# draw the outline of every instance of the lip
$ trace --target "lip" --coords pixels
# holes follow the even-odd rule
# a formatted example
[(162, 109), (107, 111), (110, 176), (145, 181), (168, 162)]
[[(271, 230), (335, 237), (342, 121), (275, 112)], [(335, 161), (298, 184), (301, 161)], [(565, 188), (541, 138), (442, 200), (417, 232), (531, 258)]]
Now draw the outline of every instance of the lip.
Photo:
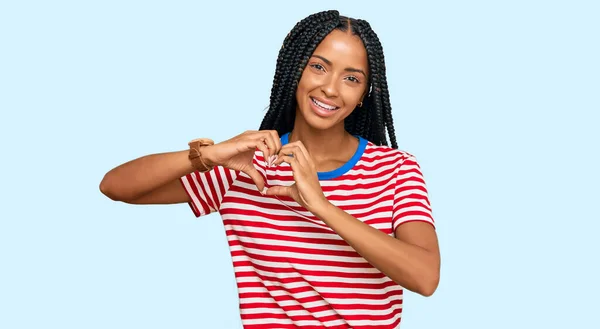
[[(315, 104), (312, 100), (313, 99), (309, 99), (309, 105), (313, 112), (318, 116), (324, 118), (330, 117), (336, 114), (336, 112), (340, 109), (331, 111), (325, 110)], [(331, 105), (334, 106), (336, 105)]]
[(331, 102), (318, 97), (310, 96), (309, 97), (314, 99), (320, 102), (330, 106), (335, 106), (333, 107), (339, 108), (340, 106), (336, 104)]

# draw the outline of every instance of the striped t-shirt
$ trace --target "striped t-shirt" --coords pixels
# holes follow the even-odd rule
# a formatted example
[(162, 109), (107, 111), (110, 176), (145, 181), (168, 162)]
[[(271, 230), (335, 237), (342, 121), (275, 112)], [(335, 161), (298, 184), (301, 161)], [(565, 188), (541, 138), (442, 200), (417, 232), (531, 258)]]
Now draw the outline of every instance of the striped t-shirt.
[[(247, 174), (216, 166), (212, 171), (202, 174), (195, 172), (180, 178), (190, 197), (190, 206), (197, 217), (218, 211), (222, 217), (233, 262), (239, 297), (241, 319), (244, 328), (398, 328), (401, 320), (403, 297), (403, 288), (372, 266), (329, 227), (290, 198), (284, 197), (263, 196)], [(329, 172), (319, 172), (318, 177), (325, 196), (333, 204), (360, 220), (392, 236), (399, 225), (412, 221), (423, 221), (434, 224), (426, 186), (419, 166), (414, 156), (406, 152), (374, 144), (358, 136), (359, 146), (355, 154), (344, 166)], [(286, 163), (269, 168), (258, 150), (253, 161), (256, 168), (263, 175), (267, 186), (281, 185), (290, 186), (293, 182), (291, 167)], [(281, 137), (283, 146), (289, 141), (287, 134)]]

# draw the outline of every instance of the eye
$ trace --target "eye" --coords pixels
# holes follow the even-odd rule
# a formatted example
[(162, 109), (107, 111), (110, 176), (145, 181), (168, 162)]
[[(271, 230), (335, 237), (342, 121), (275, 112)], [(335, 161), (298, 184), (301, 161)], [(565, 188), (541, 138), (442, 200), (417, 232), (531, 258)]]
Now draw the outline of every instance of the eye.
[(359, 79), (354, 76), (350, 76), (347, 78), (351, 81), (355, 83), (359, 83), (360, 81)]
[(310, 66), (318, 70), (324, 71), (324, 67), (321, 65), (317, 63), (313, 64), (310, 65)]

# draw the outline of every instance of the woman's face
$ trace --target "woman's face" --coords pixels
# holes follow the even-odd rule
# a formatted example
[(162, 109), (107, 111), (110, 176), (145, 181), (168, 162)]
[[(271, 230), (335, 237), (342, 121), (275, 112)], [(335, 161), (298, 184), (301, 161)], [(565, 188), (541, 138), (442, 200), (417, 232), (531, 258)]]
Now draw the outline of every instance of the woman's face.
[(328, 129), (338, 124), (343, 124), (343, 120), (351, 113), (364, 97), (368, 81), (368, 63), (366, 50), (360, 38), (339, 30), (334, 30), (321, 42), (315, 50), (302, 74), (296, 93), (296, 98), (298, 106), (296, 115), (301, 117), (311, 127), (322, 130)]

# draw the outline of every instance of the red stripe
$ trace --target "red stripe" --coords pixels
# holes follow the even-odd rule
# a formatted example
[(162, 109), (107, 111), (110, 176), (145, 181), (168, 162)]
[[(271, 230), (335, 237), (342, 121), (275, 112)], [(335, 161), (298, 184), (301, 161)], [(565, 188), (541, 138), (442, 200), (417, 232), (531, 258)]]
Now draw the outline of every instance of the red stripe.
[(325, 260), (303, 259), (291, 257), (271, 256), (266, 256), (252, 253), (246, 250), (236, 250), (231, 252), (232, 256), (247, 256), (253, 259), (257, 260), (273, 262), (292, 263), (308, 265), (327, 266), (339, 267), (344, 268), (373, 268), (369, 263), (365, 261), (357, 262), (351, 262), (337, 261)]
[(206, 182), (207, 185), (205, 189), (205, 193), (207, 197), (207, 200), (211, 207), (216, 210), (220, 208), (217, 203), (219, 199), (215, 188), (214, 180), (217, 180), (212, 177), (215, 177), (216, 173), (213, 169), (205, 174)]
[[(395, 296), (403, 296), (402, 290), (396, 290), (378, 294), (352, 293), (330, 293), (326, 294), (320, 293), (315, 293), (315, 296), (311, 296), (310, 298), (319, 298), (320, 301), (322, 298), (349, 299), (362, 299), (376, 301), (385, 300)], [(271, 287), (267, 293), (271, 296), (270, 291), (271, 292), (279, 292), (284, 291), (291, 294), (276, 296), (272, 296), (275, 300), (303, 300), (302, 298), (298, 299), (293, 296), (294, 293), (301, 293), (311, 291), (310, 287), (306, 287), (286, 289), (283, 287)], [(238, 288), (257, 288), (268, 289), (264, 284), (256, 282), (242, 282), (238, 284)], [(249, 293), (240, 293), (240, 298), (253, 298), (249, 297)], [(380, 290), (382, 289), (374, 289), (374, 291)]]
[(191, 193), (186, 187), (184, 181), (184, 179), (188, 179), (187, 177), (183, 177), (179, 179), (183, 189), (186, 193), (188, 195), (189, 201), (187, 202), (193, 212), (196, 217), (200, 217), (201, 215), (201, 213), (199, 209), (198, 209), (193, 201)]
[(234, 246), (239, 245), (248, 248), (267, 251), (268, 250), (274, 251), (291, 252), (302, 254), (321, 255), (333, 256), (346, 257), (361, 257), (357, 252), (353, 251), (334, 250), (322, 249), (308, 248), (294, 247), (282, 245), (269, 245), (257, 243), (244, 242), (239, 240), (230, 240), (229, 243), (230, 246)]
[[(405, 208), (412, 207), (420, 207), (425, 209), (431, 211), (431, 208), (428, 206), (423, 204), (422, 202), (413, 201), (411, 202), (407, 202), (400, 204), (396, 204), (394, 208), (394, 212), (398, 212), (403, 209)], [(419, 195), (415, 195), (415, 197), (413, 198), (407, 197), (410, 199), (425, 199), (425, 198)]]
[(193, 193), (196, 197), (199, 203), (203, 210), (203, 214), (207, 214), (211, 212), (208, 206), (201, 196), (201, 192), (200, 188), (202, 188), (202, 186), (200, 186), (201, 182), (200, 181), (197, 185), (194, 180), (193, 176), (199, 179), (199, 174), (198, 172), (194, 172), (186, 176)]
[(396, 229), (404, 224), (414, 222), (422, 222), (427, 223), (434, 227), (435, 229), (435, 223), (432, 218), (432, 221), (420, 220), (409, 220), (401, 222)]
[[(282, 278), (274, 276), (262, 274), (255, 272), (248, 272), (247, 275), (236, 275), (236, 277), (246, 277), (252, 275), (260, 278), (263, 280), (274, 282), (285, 285), (302, 283), (306, 283), (308, 286), (297, 287), (292, 289), (308, 289), (305, 291), (312, 291), (313, 287), (320, 288), (341, 288), (364, 289), (378, 291), (387, 287), (396, 286), (395, 282), (391, 281), (372, 283), (350, 282), (330, 282), (306, 280), (304, 277), (290, 277)], [(320, 294), (324, 296), (327, 295), (335, 295), (335, 293), (321, 291)]]
[[(288, 267), (274, 267), (257, 264), (247, 261), (238, 261), (235, 265), (239, 267), (243, 266), (252, 267), (258, 270), (276, 273), (297, 273), (303, 276), (327, 276), (343, 278), (366, 279), (382, 279), (386, 276), (381, 272), (371, 273), (359, 273), (343, 272), (319, 270), (306, 270), (298, 268)], [(254, 276), (254, 272), (245, 271), (243, 272), (236, 272), (235, 277)]]
[[(304, 237), (291, 236), (280, 234), (263, 233), (257, 232), (239, 231), (231, 229), (225, 233), (229, 236), (236, 236), (258, 238), (262, 239), (277, 240), (285, 242), (299, 242), (316, 244), (331, 245), (338, 245), (347, 246), (347, 243), (343, 239), (336, 235), (332, 235), (338, 237), (337, 239), (313, 238), (309, 236)], [(236, 222), (232, 220), (227, 220), (227, 225), (232, 225)], [(273, 225), (274, 228), (278, 226)], [(294, 232), (298, 232), (295, 229)]]
[[(317, 322), (323, 325), (301, 326), (305, 328), (321, 328), (335, 319), (343, 324), (329, 327), (340, 328), (394, 328), (399, 326), (403, 303), (401, 287), (379, 271), (373, 271), (373, 266), (355, 251), (336, 233), (324, 223), (288, 197), (278, 197), (294, 211), (272, 197), (261, 196), (254, 183), (247, 175), (218, 166), (206, 176), (207, 183), (193, 184), (186, 192), (197, 197), (201, 202), (190, 205), (195, 214), (208, 213), (210, 207), (220, 210), (232, 256), (241, 259), (233, 261), (234, 271), (240, 293), (240, 310), (252, 313), (241, 315), (245, 328), (297, 328), (299, 321)], [(369, 143), (360, 161), (347, 173), (323, 183), (322, 188), (329, 201), (356, 218), (390, 235), (394, 226), (414, 221), (433, 222), (427, 188), (419, 165), (414, 156), (409, 153)], [(252, 162), (269, 186), (277, 179), (288, 185), (294, 181), (289, 164), (267, 169), (261, 152), (256, 149)], [(371, 325), (357, 326), (355, 321), (370, 321)], [(259, 324), (250, 326), (245, 320), (258, 320)], [(401, 221), (409, 216), (420, 216), (420, 218)], [(398, 318), (390, 325), (381, 325), (394, 318)], [(360, 315), (352, 310), (361, 310), (367, 314)], [(266, 311), (257, 313), (251, 311), (261, 308)], [(287, 326), (278, 322), (294, 322)], [(305, 219), (293, 211), (305, 214)], [(323, 292), (333, 288), (338, 292)], [(354, 268), (360, 273), (349, 273)], [(320, 313), (333, 313), (323, 317)], [(248, 298), (262, 298), (262, 300), (252, 300)], [(238, 280), (253, 280), (244, 283)], [(385, 288), (393, 290), (384, 293)]]
[[(219, 166), (219, 167), (214, 168), (213, 171), (215, 171), (216, 177), (215, 179), (221, 192), (225, 191), (224, 178), (226, 177), (224, 173), (230, 170)], [(216, 201), (218, 208), (216, 209), (220, 208), (220, 204), (221, 198), (220, 196), (215, 195)]]

